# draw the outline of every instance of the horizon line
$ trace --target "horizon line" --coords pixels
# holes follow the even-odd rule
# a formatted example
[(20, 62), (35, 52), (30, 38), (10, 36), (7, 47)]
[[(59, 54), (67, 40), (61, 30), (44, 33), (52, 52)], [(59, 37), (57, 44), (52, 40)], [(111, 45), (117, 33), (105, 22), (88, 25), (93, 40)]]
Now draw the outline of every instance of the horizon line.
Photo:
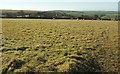
[[(117, 12), (119, 10), (66, 10), (68, 9), (64, 10), (58, 10), (60, 9), (56, 10), (37, 10), (31, 9), (33, 10), (22, 9), (24, 11), (113, 11)], [(16, 10), (20, 11), (21, 9), (0, 9), (1, 10)]]

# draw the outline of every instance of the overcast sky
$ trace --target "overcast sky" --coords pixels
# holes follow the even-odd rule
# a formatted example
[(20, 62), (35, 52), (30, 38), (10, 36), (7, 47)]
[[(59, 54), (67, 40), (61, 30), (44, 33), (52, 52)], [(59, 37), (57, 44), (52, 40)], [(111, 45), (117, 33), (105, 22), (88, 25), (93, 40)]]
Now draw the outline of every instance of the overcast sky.
[(83, 10), (88, 11), (117, 11), (118, 9), (118, 4), (119, 0), (0, 0), (0, 9), (11, 9), (15, 10), (13, 9), (18, 10), (38, 10), (42, 11), (53, 10), (68, 10), (81, 11), (85, 11)]

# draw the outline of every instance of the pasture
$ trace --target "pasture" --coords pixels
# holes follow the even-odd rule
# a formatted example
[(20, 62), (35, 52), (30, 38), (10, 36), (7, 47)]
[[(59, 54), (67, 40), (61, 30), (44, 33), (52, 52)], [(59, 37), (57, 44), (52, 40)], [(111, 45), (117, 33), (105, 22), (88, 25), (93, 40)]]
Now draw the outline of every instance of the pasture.
[(3, 73), (18, 72), (68, 72), (81, 71), (102, 72), (113, 72), (118, 71), (118, 22), (116, 21), (110, 21), (90, 20), (78, 20), (80, 21), (74, 20), (49, 20), (43, 19), (45, 20), (39, 19), (2, 19), (2, 28), (3, 34), (2, 38), (3, 40), (1, 49), (2, 53), (2, 67)]

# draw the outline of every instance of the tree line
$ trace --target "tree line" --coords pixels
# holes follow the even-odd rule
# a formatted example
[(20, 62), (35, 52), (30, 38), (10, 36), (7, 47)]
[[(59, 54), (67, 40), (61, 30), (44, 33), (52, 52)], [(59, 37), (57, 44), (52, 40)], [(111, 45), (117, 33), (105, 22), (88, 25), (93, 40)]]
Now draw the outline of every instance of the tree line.
[(105, 14), (97, 15), (99, 14), (84, 14), (84, 13), (77, 15), (77, 16), (72, 14), (68, 14), (64, 12), (58, 12), (52, 11), (38, 12), (26, 12), (22, 10), (21, 11), (13, 12), (3, 12), (1, 17), (4, 18), (29, 18), (44, 19), (70, 19), (85, 20), (118, 20), (118, 17), (117, 16), (113, 17), (106, 16)]

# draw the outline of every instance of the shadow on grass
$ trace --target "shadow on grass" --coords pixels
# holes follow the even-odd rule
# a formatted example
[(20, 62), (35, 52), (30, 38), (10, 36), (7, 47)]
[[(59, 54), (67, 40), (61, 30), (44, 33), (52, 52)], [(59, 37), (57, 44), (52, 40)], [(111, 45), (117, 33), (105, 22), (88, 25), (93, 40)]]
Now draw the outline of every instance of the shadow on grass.
[[(100, 64), (99, 64), (95, 58), (91, 58), (91, 59), (83, 61), (80, 63), (76, 62), (76, 64), (72, 64), (70, 68), (72, 68), (68, 71), (73, 72), (101, 72), (102, 71), (101, 68)], [(79, 61), (81, 61), (80, 59)]]

